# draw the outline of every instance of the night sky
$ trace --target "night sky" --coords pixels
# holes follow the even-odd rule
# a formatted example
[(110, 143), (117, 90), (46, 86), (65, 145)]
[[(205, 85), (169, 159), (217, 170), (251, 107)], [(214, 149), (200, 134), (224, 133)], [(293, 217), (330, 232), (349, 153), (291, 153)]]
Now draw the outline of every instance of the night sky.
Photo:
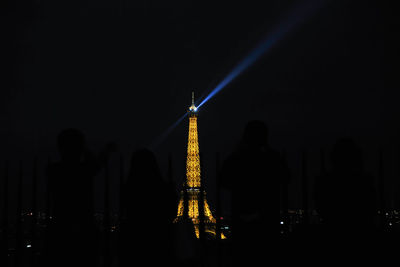
[[(148, 146), (185, 112), (191, 101), (191, 91), (200, 96), (212, 90), (232, 69), (243, 58), (282, 21), (295, 3), (310, 4), (314, 1), (269, 0), (260, 5), (241, 4), (225, 1), (212, 2), (178, 1), (79, 0), (65, 1), (36, 0), (32, 1), (2, 1), (1, 13), (2, 43), (0, 106), (0, 160), (32, 159), (35, 154), (45, 160), (49, 155), (57, 159), (56, 136), (64, 128), (77, 127), (86, 133), (89, 148), (97, 152), (109, 141), (117, 142), (119, 151), (128, 158), (134, 148)], [(299, 174), (299, 151), (304, 148), (309, 149), (312, 177), (319, 168), (319, 148), (329, 149), (337, 137), (353, 136), (366, 152), (367, 166), (372, 173), (376, 173), (377, 148), (384, 147), (386, 155), (388, 178), (396, 189), (395, 177), (400, 177), (398, 168), (400, 140), (397, 70), (398, 54), (395, 39), (398, 32), (391, 9), (375, 1), (334, 1), (320, 0), (326, 2), (318, 11), (288, 33), (258, 61), (202, 107), (199, 116), (199, 135), (209, 193), (212, 203), (214, 188), (215, 152), (220, 152), (223, 158), (234, 149), (246, 122), (252, 119), (262, 119), (269, 125), (271, 145), (279, 151), (286, 150), (295, 185)], [(177, 183), (182, 182), (184, 153), (186, 148), (188, 126), (186, 119), (154, 150), (165, 174), (168, 152), (173, 155)]]

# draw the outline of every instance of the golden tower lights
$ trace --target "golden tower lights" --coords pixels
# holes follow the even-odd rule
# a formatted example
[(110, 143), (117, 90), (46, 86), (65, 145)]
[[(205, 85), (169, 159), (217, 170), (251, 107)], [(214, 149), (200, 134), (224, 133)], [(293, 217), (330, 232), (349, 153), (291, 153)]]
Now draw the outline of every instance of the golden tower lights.
[[(194, 92), (192, 92), (192, 104), (189, 108), (188, 112), (189, 122), (188, 143), (187, 148), (186, 171), (186, 180), (184, 188), (181, 192), (180, 200), (178, 206), (177, 216), (173, 222), (177, 222), (183, 219), (187, 216), (192, 222), (194, 226), (196, 236), (199, 238), (200, 234), (200, 226), (201, 220), (200, 215), (200, 211), (203, 211), (203, 215), (204, 231), (215, 236), (215, 225), (216, 221), (213, 216), (206, 199), (206, 194), (204, 190), (202, 190), (201, 183), (201, 173), (200, 160), (198, 136), (197, 117), (198, 117), (197, 108), (194, 103)], [(203, 201), (203, 206), (199, 205)], [(222, 234), (220, 238), (225, 238)], [(204, 195), (201, 195), (202, 191)]]

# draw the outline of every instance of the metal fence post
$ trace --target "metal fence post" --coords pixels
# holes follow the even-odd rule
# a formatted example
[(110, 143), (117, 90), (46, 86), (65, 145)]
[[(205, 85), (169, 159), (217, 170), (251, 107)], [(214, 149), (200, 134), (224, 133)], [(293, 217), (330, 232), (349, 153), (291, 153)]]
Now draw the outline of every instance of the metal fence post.
[(379, 150), (378, 169), (378, 193), (379, 199), (380, 219), (380, 226), (382, 230), (386, 230), (386, 210), (385, 203), (386, 205), (385, 192), (384, 173), (383, 158), (383, 154), (382, 149)]
[(216, 172), (216, 231), (217, 251), (217, 263), (216, 261), (217, 267), (223, 266), (222, 265), (222, 260), (221, 239), (221, 191), (221, 187), (220, 166), (220, 155), (217, 151), (216, 156), (216, 168), (215, 166)]
[(301, 178), (302, 184), (302, 201), (304, 213), (303, 223), (307, 225), (308, 225), (309, 221), (309, 201), (308, 194), (309, 196), (308, 186), (307, 167), (307, 152), (304, 150), (303, 149), (302, 156), (302, 180)]
[(32, 216), (31, 229), (31, 260), (31, 266), (36, 266), (36, 261), (37, 241), (36, 237), (37, 213), (37, 169), (38, 161), (36, 156), (34, 159), (33, 165), (32, 182), (32, 203), (31, 212)]
[(17, 189), (17, 196), (16, 217), (16, 244), (15, 248), (14, 265), (16, 267), (21, 266), (22, 261), (23, 247), (22, 248), (23, 240), (22, 218), (22, 191), (23, 169), (23, 164), (22, 160), (20, 160), (19, 165), (19, 171)]
[(1, 259), (0, 261), (7, 266), (8, 266), (8, 217), (8, 195), (9, 165), (8, 161), (6, 159), (4, 167), (3, 192), (3, 196), (2, 219), (2, 236), (1, 247)]
[(107, 158), (105, 165), (104, 190), (104, 213), (103, 217), (104, 235), (104, 266), (108, 267), (111, 266), (110, 244), (110, 191), (110, 181), (109, 166), (109, 162)]

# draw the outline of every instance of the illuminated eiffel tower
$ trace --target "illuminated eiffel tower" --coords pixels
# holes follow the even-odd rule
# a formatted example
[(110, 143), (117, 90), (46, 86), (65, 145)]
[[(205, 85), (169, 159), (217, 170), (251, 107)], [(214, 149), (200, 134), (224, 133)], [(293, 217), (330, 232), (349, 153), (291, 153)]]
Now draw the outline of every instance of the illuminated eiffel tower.
[[(189, 127), (186, 164), (186, 181), (184, 185), (184, 189), (181, 191), (181, 195), (178, 207), (177, 217), (175, 218), (174, 223), (188, 218), (192, 221), (197, 238), (199, 238), (200, 226), (201, 220), (200, 215), (202, 211), (203, 216), (204, 228), (205, 233), (215, 236), (216, 234), (215, 227), (216, 223), (206, 199), (206, 194), (201, 185), (201, 174), (198, 135), (197, 122), (197, 108), (194, 104), (194, 92), (192, 92), (192, 104), (189, 108), (188, 112), (189, 120)], [(221, 234), (221, 239), (226, 237)]]

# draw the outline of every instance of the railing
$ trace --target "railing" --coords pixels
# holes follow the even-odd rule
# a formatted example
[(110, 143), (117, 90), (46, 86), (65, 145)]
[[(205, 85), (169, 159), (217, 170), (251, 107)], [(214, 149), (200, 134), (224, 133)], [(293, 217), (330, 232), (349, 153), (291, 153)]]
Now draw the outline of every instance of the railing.
[[(44, 185), (44, 194), (38, 194), (39, 174), (39, 168), (48, 166), (49, 161), (36, 158), (29, 162), (18, 162), (16, 172), (11, 176), (9, 161), (3, 162), (2, 170), (1, 195), (1, 245), (0, 265), (20, 267), (25, 266), (42, 266), (44, 252), (48, 243), (46, 232), (48, 226), (52, 219), (52, 214), (49, 203), (48, 186)], [(111, 177), (110, 166), (106, 165), (104, 171), (103, 211), (94, 214), (102, 241), (99, 245), (98, 266), (112, 267), (118, 265), (118, 245), (119, 225), (124, 216), (124, 208), (126, 204), (122, 200), (122, 190), (124, 178), (124, 159), (122, 154), (119, 159), (118, 171), (112, 173), (119, 173), (117, 179), (120, 185), (118, 192), (111, 192), (110, 181), (117, 177)], [(220, 155), (216, 154), (216, 201), (215, 205), (216, 229), (216, 240), (207, 240), (205, 235), (204, 216), (200, 216), (200, 239), (196, 241), (200, 244), (197, 258), (203, 266), (226, 266), (230, 253), (228, 248), (231, 240), (221, 240), (222, 224), (221, 220), (222, 216), (220, 198), (221, 194), (220, 171)], [(289, 209), (288, 201), (289, 191), (285, 184), (281, 191), (281, 233), (289, 233), (300, 224), (314, 224), (319, 222), (318, 215), (309, 208), (310, 201), (309, 180), (307, 166), (309, 166), (307, 151), (302, 151), (301, 156), (301, 182), (302, 208), (295, 211)], [(389, 196), (385, 196), (384, 169), (383, 153), (379, 152), (377, 166), (378, 172), (377, 183), (379, 206), (379, 226), (388, 231), (398, 223), (400, 215), (397, 211), (387, 210), (385, 203), (390, 202)], [(119, 207), (117, 213), (110, 208), (110, 195), (117, 195), (119, 199)], [(169, 156), (168, 163), (167, 179), (170, 183), (173, 179), (172, 160)], [(321, 173), (325, 172), (325, 163), (324, 152), (321, 150), (320, 163), (320, 169)], [(211, 260), (206, 256), (211, 246), (214, 252), (213, 265), (206, 262)], [(30, 198), (30, 208), (23, 208), (23, 202)], [(24, 186), (24, 178), (30, 178), (30, 186)], [(16, 181), (14, 189), (10, 190), (10, 181)], [(200, 211), (204, 209), (204, 201), (200, 201)], [(46, 184), (47, 179), (40, 179)], [(30, 167), (29, 177), (26, 173)], [(9, 192), (16, 192), (15, 196)], [(45, 205), (38, 205), (39, 201)], [(200, 191), (204, 191), (203, 186)]]

